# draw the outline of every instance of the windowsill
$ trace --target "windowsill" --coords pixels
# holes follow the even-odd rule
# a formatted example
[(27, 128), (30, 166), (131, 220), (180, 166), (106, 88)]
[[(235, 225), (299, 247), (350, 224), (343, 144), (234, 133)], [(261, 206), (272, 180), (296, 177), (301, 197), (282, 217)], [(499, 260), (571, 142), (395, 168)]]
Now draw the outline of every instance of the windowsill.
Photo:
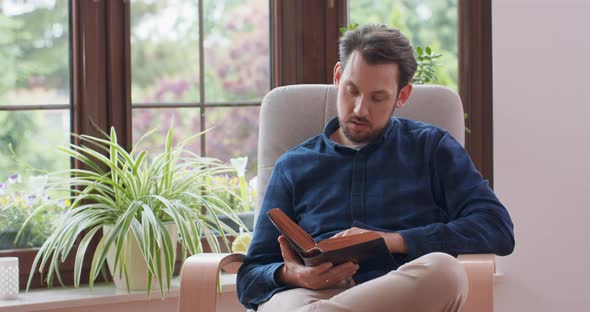
[[(14, 312), (37, 311), (61, 309), (65, 309), (74, 307), (79, 308), (87, 306), (92, 306), (104, 304), (117, 304), (135, 302), (148, 302), (147, 291), (133, 291), (129, 293), (127, 290), (115, 288), (113, 283), (96, 284), (93, 289), (85, 286), (79, 288), (67, 287), (57, 287), (50, 289), (40, 289), (27, 292), (21, 291), (17, 300), (0, 300), (0, 312)], [(229, 292), (235, 292), (235, 274), (222, 274), (221, 279), (222, 293)], [(170, 292), (165, 293), (164, 299), (172, 299), (177, 300), (180, 292), (180, 278), (178, 277), (172, 279)], [(161, 297), (158, 285), (152, 288), (149, 299), (151, 301), (160, 300)]]

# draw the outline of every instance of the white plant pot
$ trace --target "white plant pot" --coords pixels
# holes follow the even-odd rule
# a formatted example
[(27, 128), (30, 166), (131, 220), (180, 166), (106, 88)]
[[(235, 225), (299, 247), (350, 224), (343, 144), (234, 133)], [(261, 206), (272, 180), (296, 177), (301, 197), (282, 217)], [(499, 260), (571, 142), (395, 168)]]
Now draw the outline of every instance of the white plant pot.
[[(119, 268), (114, 268), (116, 252), (116, 246), (112, 245), (107, 252), (106, 260), (112, 277), (116, 287), (120, 289), (139, 290), (147, 290), (148, 286), (148, 271), (147, 266), (135, 237), (131, 230), (129, 233), (123, 245), (123, 249), (122, 253), (124, 258), (124, 262), (127, 268), (129, 285), (126, 284), (125, 275), (119, 273)], [(178, 232), (176, 224), (166, 224), (167, 230), (173, 244), (173, 249), (175, 254), (178, 240)], [(161, 258), (163, 277), (163, 287), (166, 287), (167, 276), (164, 261), (164, 254), (162, 253)], [(152, 289), (159, 289), (158, 279), (154, 276), (152, 279)], [(103, 226), (103, 233), (108, 233), (112, 228), (112, 226)], [(122, 265), (120, 262), (118, 266)]]

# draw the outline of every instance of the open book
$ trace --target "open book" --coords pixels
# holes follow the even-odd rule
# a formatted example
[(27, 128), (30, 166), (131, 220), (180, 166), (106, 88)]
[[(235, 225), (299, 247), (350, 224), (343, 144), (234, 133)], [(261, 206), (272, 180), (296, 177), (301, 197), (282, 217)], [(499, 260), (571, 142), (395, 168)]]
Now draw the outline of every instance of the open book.
[(316, 243), (313, 238), (283, 212), (278, 208), (273, 208), (268, 213), (270, 220), (288, 241), (292, 248), (296, 251), (307, 266), (314, 266), (326, 262), (331, 262), (335, 265), (351, 261), (355, 263), (361, 263), (367, 261), (375, 261), (381, 263), (386, 266), (393, 268), (394, 264), (392, 256), (389, 252), (384, 240), (380, 235), (374, 232), (369, 232), (341, 237), (326, 239)]

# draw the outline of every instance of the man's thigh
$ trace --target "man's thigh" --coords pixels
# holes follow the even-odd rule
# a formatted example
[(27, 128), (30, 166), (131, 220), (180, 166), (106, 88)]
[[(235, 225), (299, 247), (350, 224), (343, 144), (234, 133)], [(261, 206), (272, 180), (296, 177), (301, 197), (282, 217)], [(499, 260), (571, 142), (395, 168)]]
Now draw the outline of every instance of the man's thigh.
[(346, 288), (335, 288), (320, 290), (314, 290), (302, 288), (295, 288), (275, 294), (266, 302), (259, 306), (258, 311), (265, 312), (287, 311), (291, 311), (303, 306), (305, 306), (320, 300), (326, 300), (346, 290)]
[(398, 311), (458, 311), (465, 301), (467, 294), (467, 277), (463, 268), (454, 257), (441, 253), (431, 253), (401, 266), (398, 270), (392, 271), (385, 275), (362, 284), (349, 288), (345, 287), (322, 290), (313, 290), (298, 288), (275, 294), (269, 301), (260, 306), (259, 311), (267, 312), (272, 311), (375, 311), (393, 311), (394, 306)]
[(431, 253), (401, 266), (398, 270), (392, 271), (380, 277), (353, 287), (334, 296), (327, 300), (320, 300), (296, 311), (298, 312), (309, 311), (336, 312), (362, 311), (383, 312), (399, 311), (426, 312), (437, 311), (454, 312), (459, 311), (467, 296), (467, 277), (465, 271), (456, 259), (449, 255), (441, 253)]
[(467, 295), (467, 276), (462, 266), (450, 255), (439, 253), (432, 253), (405, 264), (398, 269), (368, 282), (349, 288), (338, 288), (323, 290), (313, 290), (298, 288), (276, 294), (266, 303), (260, 306), (259, 311), (328, 311), (332, 312), (357, 311), (404, 311), (459, 311), (464, 302)]

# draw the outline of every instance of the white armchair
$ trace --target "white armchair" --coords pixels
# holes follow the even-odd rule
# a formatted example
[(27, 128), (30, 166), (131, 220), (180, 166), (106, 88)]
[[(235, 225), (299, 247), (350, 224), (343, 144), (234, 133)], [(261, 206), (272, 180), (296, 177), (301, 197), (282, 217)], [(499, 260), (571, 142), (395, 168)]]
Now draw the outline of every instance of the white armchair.
[[(336, 115), (336, 89), (331, 85), (293, 85), (274, 89), (264, 97), (260, 113), (260, 125), (258, 145), (258, 210), (276, 160), (287, 150), (321, 132), (325, 123)], [(189, 257), (184, 264), (179, 301), (179, 312), (198, 311), (208, 312), (221, 311), (242, 311), (246, 309), (238, 304), (235, 292), (235, 276), (228, 276), (234, 279), (224, 283), (223, 301), (219, 300), (217, 287), (220, 274), (236, 273), (244, 258), (243, 254), (202, 254)], [(445, 129), (460, 143), (464, 145), (465, 133), (463, 109), (460, 98), (456, 92), (445, 87), (430, 85), (416, 85), (408, 102), (403, 108), (396, 110), (396, 116), (417, 120), (433, 124)], [(463, 311), (468, 312), (472, 311), (483, 312), (493, 311), (493, 277), (495, 270), (495, 256), (490, 254), (459, 255), (459, 260), (467, 272), (469, 285), (469, 293)]]

